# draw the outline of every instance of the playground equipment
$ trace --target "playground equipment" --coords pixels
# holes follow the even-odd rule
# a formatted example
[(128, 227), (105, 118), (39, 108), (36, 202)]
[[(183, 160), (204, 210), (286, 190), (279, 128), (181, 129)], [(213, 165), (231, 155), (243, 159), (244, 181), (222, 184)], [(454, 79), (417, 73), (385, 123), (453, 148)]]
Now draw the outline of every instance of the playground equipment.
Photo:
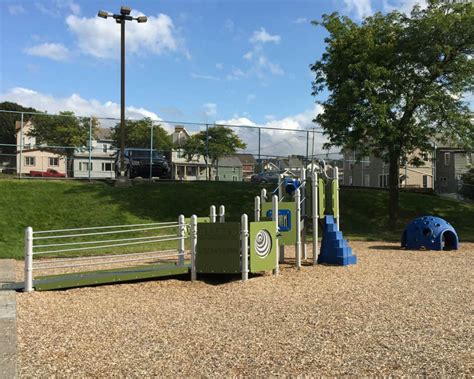
[[(243, 281), (248, 280), (248, 273), (270, 271), (278, 275), (280, 263), (285, 261), (285, 246), (295, 244), (296, 266), (300, 268), (303, 260), (307, 259), (306, 238), (308, 231), (312, 228), (312, 264), (323, 263), (345, 265), (356, 263), (356, 258), (339, 230), (339, 198), (338, 171), (337, 166), (331, 179), (324, 171), (321, 178), (315, 171), (307, 179), (305, 169), (301, 168), (301, 178), (286, 178), (282, 175), (277, 187), (271, 197), (271, 202), (267, 201), (267, 191), (262, 189), (261, 194), (255, 198), (254, 221), (249, 223), (248, 216), (243, 214), (239, 222), (226, 222), (225, 207), (220, 205), (218, 215), (215, 205), (211, 206), (208, 218), (194, 215), (187, 219), (181, 214), (176, 222), (171, 222), (35, 231), (29, 226), (25, 231), (25, 291), (56, 289), (153, 278), (172, 275), (191, 273), (191, 280), (196, 280), (197, 274), (240, 273)], [(176, 240), (177, 248), (154, 251), (117, 254), (116, 248), (146, 244), (171, 243)], [(84, 272), (70, 272), (78, 268), (95, 265), (115, 266), (110, 269)], [(66, 258), (62, 256), (81, 251), (90, 254), (95, 250), (107, 251), (111, 252), (107, 254)], [(33, 272), (58, 269), (66, 272), (60, 275), (38, 276), (34, 277)], [(320, 221), (323, 229), (321, 252), (318, 256), (318, 227)], [(47, 260), (32, 260), (37, 255), (57, 257)], [(128, 264), (136, 261), (153, 262), (136, 267)], [(160, 230), (171, 230), (166, 234), (153, 234)], [(115, 268), (116, 263), (126, 267)]]
[[(313, 264), (322, 263), (342, 265), (356, 264), (356, 259), (339, 229), (340, 218), (339, 209), (339, 196), (338, 167), (333, 168), (333, 177), (327, 175), (325, 165), (320, 178), (314, 170), (307, 179), (305, 169), (301, 169), (301, 180), (297, 180), (286, 177), (286, 172), (281, 175), (277, 188), (273, 192), (278, 198), (279, 260), (281, 264), (285, 259), (285, 246), (295, 245), (295, 263), (298, 268), (302, 266), (302, 260), (307, 259), (306, 240), (309, 229), (312, 228), (312, 258)], [(255, 220), (271, 218), (274, 214), (270, 203), (266, 203), (267, 193), (264, 188), (259, 196), (255, 197)], [(320, 253), (318, 256), (318, 227), (320, 221), (323, 231), (323, 236)], [(307, 185), (311, 187), (311, 191), (307, 191)]]
[(459, 242), (458, 236), (453, 226), (443, 219), (435, 216), (423, 216), (412, 221), (405, 229), (402, 235), (401, 246), (410, 249), (419, 249), (423, 248), (431, 250), (457, 250)]

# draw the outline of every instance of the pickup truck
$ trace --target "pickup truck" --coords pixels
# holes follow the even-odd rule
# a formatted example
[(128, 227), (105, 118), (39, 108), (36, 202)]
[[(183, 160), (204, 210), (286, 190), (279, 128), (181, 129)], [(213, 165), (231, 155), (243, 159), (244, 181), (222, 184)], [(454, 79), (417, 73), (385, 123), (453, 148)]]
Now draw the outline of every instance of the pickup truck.
[(48, 169), (45, 171), (30, 171), (29, 175), (32, 177), (62, 177), (62, 178), (66, 177), (65, 173), (58, 172), (57, 170), (52, 169)]

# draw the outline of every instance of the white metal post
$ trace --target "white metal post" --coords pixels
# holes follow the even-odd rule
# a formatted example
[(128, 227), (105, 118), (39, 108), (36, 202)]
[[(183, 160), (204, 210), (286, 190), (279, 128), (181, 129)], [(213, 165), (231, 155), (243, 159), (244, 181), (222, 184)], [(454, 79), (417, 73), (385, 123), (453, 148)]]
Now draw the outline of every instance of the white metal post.
[(249, 272), (248, 263), (248, 239), (249, 235), (248, 226), (248, 217), (245, 213), (241, 217), (241, 248), (242, 266), (242, 280), (244, 281), (248, 280), (248, 270)]
[(259, 196), (256, 196), (254, 202), (254, 221), (256, 222), (260, 221), (260, 217), (261, 211), (260, 201), (261, 201)]
[(23, 160), (23, 156), (24, 140), (23, 142), (24, 136), (24, 131), (23, 133), (24, 125), (24, 114), (22, 111), (21, 115), (20, 128), (20, 152), (19, 165), (19, 169), (17, 166), (17, 168), (19, 175), (20, 180), (22, 177)]
[(195, 281), (197, 277), (196, 266), (196, 258), (197, 250), (196, 252), (197, 242), (197, 216), (192, 214), (191, 219), (191, 281)]
[(313, 264), (315, 265), (317, 264), (318, 250), (318, 175), (315, 171), (312, 174), (312, 212), (313, 234)]
[(295, 217), (296, 221), (296, 231), (295, 229), (296, 235), (295, 252), (296, 260), (296, 264), (297, 268), (301, 268), (301, 198), (300, 189), (297, 189), (295, 192), (296, 213)]
[(178, 227), (178, 237), (180, 238), (178, 241), (178, 263), (179, 267), (184, 265), (185, 245), (185, 231), (186, 227), (185, 223), (185, 219), (184, 215), (179, 215), (178, 222), (179, 226)]
[(260, 197), (260, 201), (262, 205), (266, 202), (267, 195), (267, 191), (264, 187), (261, 191)]
[(219, 221), (220, 223), (224, 223), (225, 221), (225, 207), (224, 205), (220, 205), (219, 210)]
[[(278, 205), (279, 201), (277, 195), (273, 195), (272, 198), (272, 218), (274, 222), (275, 220), (276, 239), (275, 243), (278, 250), (279, 245), (278, 238), (279, 233), (278, 218)], [(279, 255), (277, 252), (276, 257), (275, 267), (273, 271), (274, 275), (278, 275), (279, 273)]]
[(282, 173), (279, 177), (278, 190), (278, 194), (279, 200), (280, 202), (283, 198), (283, 192), (282, 188), (283, 182), (283, 176)]
[(215, 223), (216, 221), (216, 208), (213, 204), (211, 207), (210, 205), (210, 221), (211, 223)]
[(306, 211), (307, 197), (306, 187), (306, 183), (307, 175), (306, 170), (303, 166), (301, 174), (302, 186), (301, 184), (302, 192), (302, 196), (303, 198), (301, 208), (302, 206), (302, 215), (304, 223), (303, 222), (302, 231), (302, 243), (303, 259), (306, 260), (307, 258), (307, 248), (306, 244), (307, 240), (307, 228), (306, 215), (307, 215)]
[(334, 195), (335, 203), (334, 207), (335, 206), (337, 214), (333, 214), (336, 219), (338, 230), (340, 230), (340, 224), (339, 205), (339, 174), (338, 167), (334, 167), (334, 180), (336, 180), (336, 192)]
[(25, 270), (24, 274), (25, 278), (24, 289), (25, 292), (31, 292), (34, 290), (33, 287), (33, 230), (30, 226), (25, 229), (25, 266), (24, 270)]
[[(90, 117), (89, 120), (89, 145), (88, 164), (88, 179), (90, 182), (91, 178), (92, 158), (92, 117)], [(67, 173), (67, 161), (66, 163), (66, 175)]]
[(153, 137), (154, 125), (152, 124), (150, 128), (150, 155), (149, 166), (150, 164), (149, 171), (149, 181), (152, 181), (153, 179)]

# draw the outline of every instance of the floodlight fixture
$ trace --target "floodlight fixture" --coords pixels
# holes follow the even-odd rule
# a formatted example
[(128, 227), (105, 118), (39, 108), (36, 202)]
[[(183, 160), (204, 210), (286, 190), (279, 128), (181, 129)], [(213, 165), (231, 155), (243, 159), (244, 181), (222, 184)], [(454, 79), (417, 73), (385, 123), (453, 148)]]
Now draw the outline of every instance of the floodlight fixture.
[(99, 10), (98, 14), (98, 18), (99, 17), (106, 19), (109, 15), (108, 12), (103, 10)]
[(120, 12), (123, 15), (130, 15), (131, 11), (131, 8), (130, 7), (122, 6)]
[(140, 16), (136, 18), (137, 22), (140, 23), (146, 23), (147, 21), (147, 17), (145, 16)]

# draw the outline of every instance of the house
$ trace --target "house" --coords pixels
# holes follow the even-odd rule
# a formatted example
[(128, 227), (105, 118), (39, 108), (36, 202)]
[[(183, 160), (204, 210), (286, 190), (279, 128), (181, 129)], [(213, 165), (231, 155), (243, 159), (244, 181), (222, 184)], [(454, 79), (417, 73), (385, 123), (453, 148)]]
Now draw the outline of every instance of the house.
[[(373, 156), (369, 156), (358, 159), (357, 154), (353, 151), (343, 151), (342, 181), (344, 185), (351, 186), (378, 187), (384, 188), (389, 186), (389, 165), (380, 158)], [(402, 161), (399, 172), (400, 187), (411, 188), (433, 188), (433, 168), (432, 159), (430, 154), (423, 154), (417, 152), (407, 158), (405, 165)], [(414, 157), (418, 157), (425, 164), (418, 167), (408, 162)]]
[(282, 171), (288, 169), (289, 167), (288, 159), (286, 158), (270, 158), (263, 160), (262, 166), (263, 170), (261, 171)]
[(61, 173), (65, 173), (67, 176), (67, 165), (66, 158), (55, 152), (46, 150), (47, 146), (45, 145), (37, 145), (36, 137), (29, 135), (34, 128), (33, 123), (29, 121), (23, 124), (23, 128), (21, 128), (21, 124), (18, 120), (15, 125), (16, 133), (16, 142), (17, 146), (16, 157), (16, 170), (17, 174), (24, 174), (28, 175), (31, 171), (38, 171), (45, 172), (49, 169), (53, 169)]
[(115, 178), (115, 157), (117, 150), (114, 146), (114, 142), (111, 136), (111, 129), (107, 128), (99, 128), (96, 132), (95, 138), (92, 141), (91, 147), (92, 146), (89, 160), (89, 141), (87, 141), (87, 146), (83, 148), (77, 149), (73, 157), (74, 161), (73, 166), (73, 173), (75, 178), (89, 178), (96, 179)]
[(257, 162), (255, 158), (252, 154), (236, 154), (228, 156), (230, 157), (234, 157), (240, 160), (240, 161), (242, 165), (242, 172), (243, 180), (249, 181), (251, 177), (256, 171), (257, 166)]
[(469, 171), (473, 167), (474, 157), (474, 153), (469, 153), (462, 149), (458, 148), (441, 147), (436, 149), (436, 179), (435, 188), (437, 192), (444, 193), (457, 193), (461, 183), (461, 176)]
[(217, 165), (217, 169), (216, 173), (215, 180), (224, 181), (243, 181), (243, 166), (240, 159), (234, 156), (227, 156), (219, 159)]

